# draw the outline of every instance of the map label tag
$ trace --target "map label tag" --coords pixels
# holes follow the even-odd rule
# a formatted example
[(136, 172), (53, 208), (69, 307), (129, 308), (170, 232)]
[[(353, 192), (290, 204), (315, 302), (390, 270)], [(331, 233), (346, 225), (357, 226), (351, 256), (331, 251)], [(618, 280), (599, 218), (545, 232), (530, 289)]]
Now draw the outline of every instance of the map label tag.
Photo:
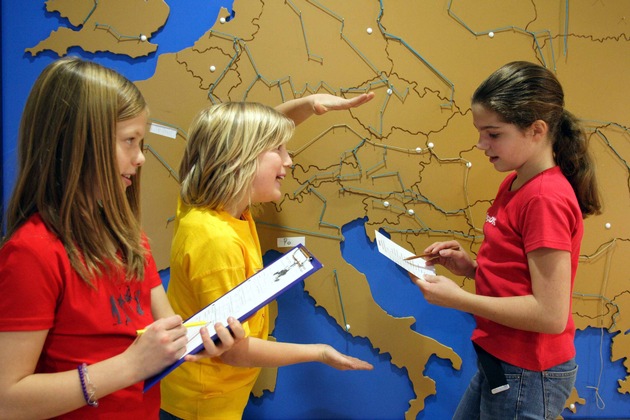
[(148, 130), (152, 133), (166, 137), (170, 138), (175, 139), (177, 135), (177, 130), (173, 128), (158, 124), (154, 123), (151, 123), (150, 130)]
[(287, 247), (291, 247), (291, 248), (300, 244), (304, 246), (306, 246), (305, 241), (305, 237), (301, 236), (299, 237), (287, 237), (277, 238), (277, 247), (280, 248)]

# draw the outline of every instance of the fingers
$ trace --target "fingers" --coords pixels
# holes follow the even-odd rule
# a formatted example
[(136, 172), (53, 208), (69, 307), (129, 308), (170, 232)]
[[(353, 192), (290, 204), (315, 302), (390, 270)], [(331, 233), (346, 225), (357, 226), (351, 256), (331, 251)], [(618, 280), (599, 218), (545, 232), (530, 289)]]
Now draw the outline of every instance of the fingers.
[(322, 361), (326, 364), (339, 370), (370, 370), (374, 367), (369, 363), (360, 359), (341, 353), (329, 345), (323, 345)]
[(235, 341), (229, 329), (224, 326), (220, 323), (215, 323), (215, 329), (219, 343), (217, 343), (218, 346), (222, 346), (228, 348), (232, 347)]
[(437, 276), (433, 275), (425, 274), (423, 280), (429, 283), (433, 283), (437, 282)]
[(417, 285), (419, 285), (425, 280), (422, 278), (418, 277), (412, 273), (410, 272), (408, 272), (408, 274), (413, 283)]
[(340, 367), (340, 370), (373, 370), (373, 365), (363, 360), (347, 355), (343, 355), (346, 364), (342, 367)]
[(228, 321), (229, 328), (219, 322), (214, 325), (214, 329), (217, 337), (213, 340), (210, 336), (207, 328), (200, 328), (200, 335), (204, 345), (205, 351), (195, 355), (187, 355), (185, 358), (186, 361), (198, 361), (204, 358), (211, 357), (217, 357), (234, 347), (237, 343), (244, 339), (246, 334), (242, 324), (235, 318), (229, 316)]
[(341, 97), (327, 94), (313, 95), (314, 102), (313, 103), (313, 112), (317, 115), (321, 115), (331, 110), (344, 110), (360, 106), (372, 100), (375, 96), (375, 92), (368, 92), (349, 99)]
[(245, 331), (241, 323), (236, 318), (230, 317), (228, 319), (228, 325), (235, 341), (236, 343), (244, 338), (245, 338)]
[(364, 104), (368, 102), (374, 98), (375, 94), (374, 92), (368, 92), (370, 93), (365, 93), (358, 96), (350, 99), (349, 102), (349, 106), (352, 107), (356, 107)]
[(461, 248), (457, 241), (452, 240), (452, 241), (435, 242), (424, 249), (423, 254), (434, 254), (437, 256), (441, 255), (440, 251), (449, 249), (452, 250), (460, 250)]
[(147, 326), (143, 329), (137, 331), (139, 335), (143, 334), (149, 331), (153, 331), (157, 332), (161, 329), (169, 330), (176, 329), (182, 325), (182, 318), (178, 315), (175, 315), (157, 320)]

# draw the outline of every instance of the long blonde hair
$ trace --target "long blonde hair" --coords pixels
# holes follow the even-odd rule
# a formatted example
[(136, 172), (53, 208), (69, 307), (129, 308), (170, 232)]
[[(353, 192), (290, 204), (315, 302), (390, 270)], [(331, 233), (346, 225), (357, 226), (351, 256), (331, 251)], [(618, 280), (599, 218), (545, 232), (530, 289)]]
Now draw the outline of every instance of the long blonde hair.
[(274, 109), (263, 104), (247, 102), (227, 102), (214, 105), (201, 111), (192, 122), (185, 152), (180, 166), (181, 198), (186, 204), (214, 209), (231, 211), (249, 195), (257, 170), (258, 156), (263, 152), (279, 147), (287, 142), (292, 136), (294, 129), (293, 121)]
[(116, 122), (136, 117), (148, 108), (144, 99), (134, 84), (116, 72), (95, 63), (67, 56), (52, 63), (45, 68), (36, 81), (27, 99), (20, 126), (18, 148), (19, 170), (15, 188), (7, 209), (7, 240), (32, 214), (39, 213), (47, 227), (58, 236), (65, 248), (73, 267), (87, 283), (94, 285), (93, 280), (105, 271), (124, 269), (128, 279), (135, 277), (143, 279), (146, 249), (140, 232), (139, 171), (132, 186), (125, 190), (122, 184), (116, 158)]

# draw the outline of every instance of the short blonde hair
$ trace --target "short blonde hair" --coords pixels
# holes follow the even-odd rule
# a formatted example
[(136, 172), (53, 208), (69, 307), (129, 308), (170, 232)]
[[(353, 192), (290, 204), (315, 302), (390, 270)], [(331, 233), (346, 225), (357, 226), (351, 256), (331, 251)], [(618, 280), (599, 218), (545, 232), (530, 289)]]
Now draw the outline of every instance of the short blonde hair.
[(257, 171), (258, 156), (263, 152), (277, 148), (288, 142), (294, 131), (294, 122), (283, 114), (268, 106), (259, 103), (247, 102), (227, 102), (214, 105), (201, 111), (192, 122), (185, 152), (180, 166), (181, 198), (186, 204), (220, 210), (231, 210), (248, 196)]

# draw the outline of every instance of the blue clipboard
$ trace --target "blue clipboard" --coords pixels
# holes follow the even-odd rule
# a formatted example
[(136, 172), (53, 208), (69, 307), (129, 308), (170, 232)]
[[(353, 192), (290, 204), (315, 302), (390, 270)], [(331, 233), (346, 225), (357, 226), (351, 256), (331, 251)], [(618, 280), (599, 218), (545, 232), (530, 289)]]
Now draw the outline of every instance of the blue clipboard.
[[(243, 322), (260, 309), (275, 299), (295, 284), (322, 268), (322, 265), (303, 245), (299, 244), (222, 296), (183, 322), (188, 323), (199, 321), (208, 321), (207, 328), (213, 341), (218, 338), (213, 325), (218, 321), (227, 326), (227, 317), (232, 316)], [(187, 350), (180, 359), (157, 374), (144, 381), (144, 393), (184, 362), (184, 356), (200, 352), (203, 348), (203, 343), (200, 336), (199, 331), (203, 326), (187, 328), (188, 340)]]

